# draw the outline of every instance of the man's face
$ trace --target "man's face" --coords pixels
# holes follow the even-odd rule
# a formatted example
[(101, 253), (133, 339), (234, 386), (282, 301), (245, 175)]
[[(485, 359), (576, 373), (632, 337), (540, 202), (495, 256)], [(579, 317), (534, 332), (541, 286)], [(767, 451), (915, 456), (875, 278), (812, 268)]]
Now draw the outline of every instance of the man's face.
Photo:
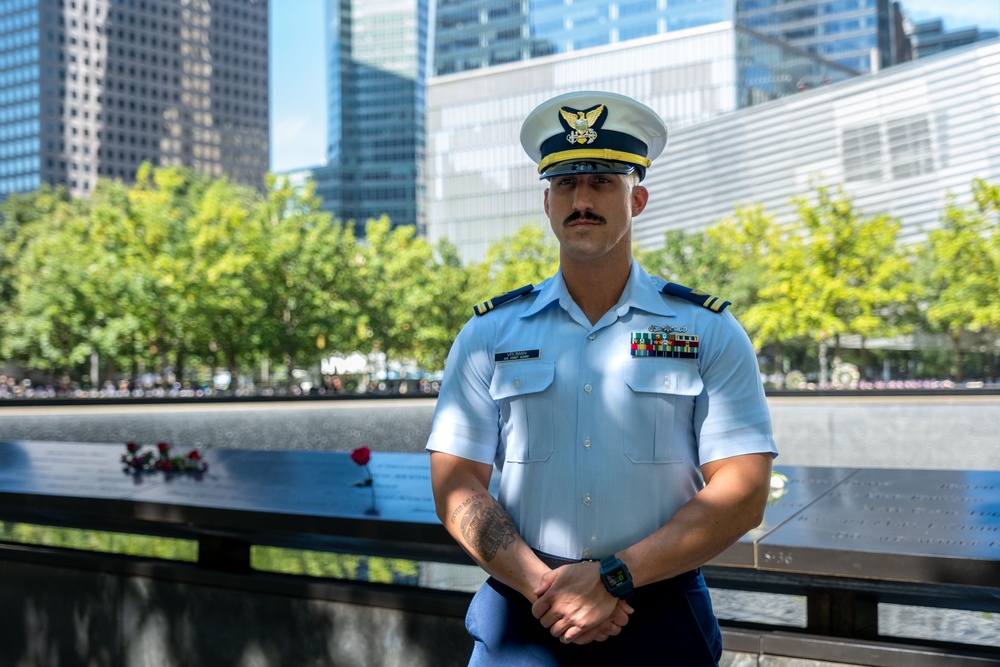
[(619, 174), (572, 174), (553, 177), (544, 197), (544, 207), (554, 233), (560, 244), (561, 253), (565, 258), (583, 261), (601, 259), (624, 244), (628, 245), (630, 257), (630, 235), (632, 218), (643, 210), (649, 197), (645, 187), (630, 184), (629, 177)]

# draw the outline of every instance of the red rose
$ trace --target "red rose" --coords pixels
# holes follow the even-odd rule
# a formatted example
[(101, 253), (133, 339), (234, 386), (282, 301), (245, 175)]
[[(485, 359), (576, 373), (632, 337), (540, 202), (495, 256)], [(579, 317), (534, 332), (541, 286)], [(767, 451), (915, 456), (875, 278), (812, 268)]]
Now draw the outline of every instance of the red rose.
[(187, 458), (191, 460), (200, 460), (201, 456), (198, 450), (197, 449), (193, 449), (188, 453)]
[(170, 447), (169, 443), (165, 442), (159, 442), (157, 445), (158, 449), (160, 453), (167, 453)]
[(126, 447), (129, 452), (134, 454), (137, 451), (138, 447), (137, 443), (133, 441), (130, 441), (126, 443)]
[(350, 457), (355, 463), (361, 466), (367, 465), (370, 461), (371, 453), (368, 447), (363, 446), (352, 450)]

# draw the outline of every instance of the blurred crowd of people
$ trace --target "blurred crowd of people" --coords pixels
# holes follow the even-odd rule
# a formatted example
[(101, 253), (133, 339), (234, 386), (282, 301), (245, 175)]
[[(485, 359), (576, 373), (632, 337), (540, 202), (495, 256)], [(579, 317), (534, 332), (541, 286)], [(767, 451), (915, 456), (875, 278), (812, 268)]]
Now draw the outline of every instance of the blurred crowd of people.
[[(57, 383), (52, 382), (42, 383), (0, 374), (0, 399), (31, 399), (68, 398), (87, 399), (253, 397), (283, 397), (369, 395), (376, 396), (399, 395), (437, 395), (440, 388), (439, 378), (373, 379), (366, 381), (353, 378), (346, 380), (336, 375), (324, 375), (320, 382), (301, 381), (289, 384), (277, 383), (272, 386), (222, 387), (211, 382), (199, 383), (173, 381), (168, 383), (151, 377), (128, 378), (115, 382), (105, 381), (98, 387), (91, 387), (65, 379)], [(976, 381), (958, 384), (949, 380), (917, 379), (882, 381), (857, 381), (846, 385), (831, 381), (824, 386), (806, 380), (803, 376), (799, 382), (790, 373), (788, 378), (764, 377), (767, 390), (842, 390), (846, 389), (875, 391), (886, 390), (932, 390), (997, 388), (996, 383)]]
[(11, 375), (0, 374), (0, 399), (97, 398), (101, 399), (128, 398), (166, 398), (306, 396), (331, 396), (364, 394), (379, 395), (436, 395), (440, 385), (439, 380), (424, 378), (359, 381), (356, 377), (346, 380), (336, 375), (324, 375), (320, 382), (301, 381), (288, 384), (278, 383), (271, 386), (254, 385), (247, 387), (234, 387), (227, 383), (223, 386), (215, 382), (165, 381), (157, 376), (126, 378), (113, 382), (107, 379), (98, 387), (93, 387), (65, 378), (57, 382), (34, 382), (28, 378), (18, 379)]

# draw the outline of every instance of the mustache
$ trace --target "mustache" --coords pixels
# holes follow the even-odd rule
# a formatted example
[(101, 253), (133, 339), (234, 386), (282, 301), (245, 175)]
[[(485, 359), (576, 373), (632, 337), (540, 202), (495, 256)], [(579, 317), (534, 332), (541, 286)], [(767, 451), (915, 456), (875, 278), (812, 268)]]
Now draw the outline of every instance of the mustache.
[(587, 211), (582, 212), (580, 211), (575, 211), (566, 218), (563, 223), (564, 226), (569, 224), (577, 220), (583, 219), (603, 223), (607, 222), (605, 218), (597, 214)]

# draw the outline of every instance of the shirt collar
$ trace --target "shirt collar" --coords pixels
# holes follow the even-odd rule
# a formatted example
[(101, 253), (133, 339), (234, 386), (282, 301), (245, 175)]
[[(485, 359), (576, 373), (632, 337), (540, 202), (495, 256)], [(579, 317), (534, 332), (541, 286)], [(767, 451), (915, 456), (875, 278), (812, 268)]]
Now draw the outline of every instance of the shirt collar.
[[(652, 277), (633, 258), (630, 274), (621, 298), (614, 309), (619, 317), (624, 315), (633, 308), (655, 315), (675, 316), (676, 312), (668, 306), (660, 291), (665, 283), (662, 279)], [(564, 299), (567, 304), (572, 301), (559, 269), (555, 275), (541, 283), (536, 290), (537, 295), (533, 303), (521, 314), (522, 318), (530, 317), (554, 302), (560, 302)]]

